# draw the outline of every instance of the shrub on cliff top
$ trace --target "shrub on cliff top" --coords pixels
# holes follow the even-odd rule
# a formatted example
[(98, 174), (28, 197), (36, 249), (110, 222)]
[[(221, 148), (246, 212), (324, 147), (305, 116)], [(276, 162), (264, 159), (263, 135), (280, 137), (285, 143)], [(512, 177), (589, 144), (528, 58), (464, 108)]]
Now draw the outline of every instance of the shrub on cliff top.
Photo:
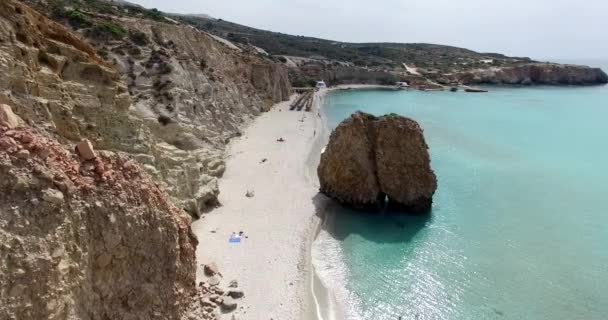
[(92, 23), (87, 18), (84, 14), (77, 10), (73, 10), (66, 13), (66, 14), (69, 24), (76, 29), (78, 29), (92, 26)]
[(124, 38), (127, 32), (122, 26), (112, 23), (102, 23), (104, 24), (97, 25), (87, 31), (87, 35), (94, 38), (99, 39), (106, 39), (112, 38), (118, 40)]
[(149, 40), (146, 34), (142, 32), (138, 31), (133, 31), (133, 30), (129, 32), (129, 37), (131, 41), (135, 44), (140, 46), (144, 46), (148, 44)]
[(108, 59), (109, 52), (107, 48), (103, 47), (97, 51), (97, 55), (103, 59), (106, 60)]

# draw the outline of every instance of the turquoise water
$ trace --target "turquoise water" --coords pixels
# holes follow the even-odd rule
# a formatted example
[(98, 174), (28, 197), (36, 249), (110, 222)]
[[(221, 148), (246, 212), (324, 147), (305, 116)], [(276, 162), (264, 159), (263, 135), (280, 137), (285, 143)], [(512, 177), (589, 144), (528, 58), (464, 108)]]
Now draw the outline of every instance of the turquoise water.
[(336, 209), (334, 229), (320, 235), (313, 248), (313, 259), (320, 276), (346, 308), (350, 319), (459, 319), (608, 319), (608, 130), (608, 86), (594, 87), (528, 87), (524, 88), (490, 87), (491, 92), (484, 94), (406, 91), (336, 91), (326, 98), (325, 113), (332, 128), (353, 112), (360, 110), (379, 115), (392, 112), (413, 118), (423, 126), (439, 184), (432, 213), (429, 217), (411, 217), (389, 214), (385, 217)]

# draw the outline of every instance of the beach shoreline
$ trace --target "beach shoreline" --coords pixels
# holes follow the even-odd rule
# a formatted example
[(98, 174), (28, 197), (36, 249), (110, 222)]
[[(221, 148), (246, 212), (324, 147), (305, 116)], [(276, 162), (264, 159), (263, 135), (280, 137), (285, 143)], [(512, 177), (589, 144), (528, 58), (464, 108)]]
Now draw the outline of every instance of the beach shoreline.
[[(311, 252), (313, 242), (323, 226), (324, 208), (330, 201), (318, 193), (318, 180), (316, 170), (321, 152), (329, 138), (329, 128), (322, 110), (326, 93), (341, 89), (375, 89), (383, 86), (363, 85), (347, 85), (316, 91), (312, 112), (290, 111), (289, 107), (295, 97), (274, 106), (270, 111), (259, 116), (244, 128), (242, 137), (232, 140), (227, 149), (226, 172), (219, 181), (221, 206), (194, 223), (192, 227), (200, 242), (197, 252), (197, 281), (206, 281), (203, 265), (216, 262), (223, 277), (220, 287), (225, 287), (230, 280), (237, 280), (246, 297), (239, 301), (238, 319), (336, 319), (332, 294), (315, 275)], [(228, 242), (230, 233), (243, 231), (246, 237), (238, 244)], [(250, 190), (254, 193), (253, 197), (245, 196)], [(231, 314), (227, 314), (221, 319), (231, 319)]]
[[(224, 287), (232, 280), (237, 280), (245, 295), (239, 302), (238, 319), (309, 319), (309, 315), (314, 312), (309, 292), (309, 281), (311, 277), (310, 248), (320, 221), (316, 214), (314, 199), (318, 193), (318, 187), (315, 183), (316, 171), (311, 170), (315, 165), (311, 150), (317, 149), (319, 153), (324, 144), (321, 137), (325, 135), (317, 104), (312, 112), (288, 110), (293, 99), (277, 104), (269, 112), (262, 114), (244, 128), (242, 137), (233, 140), (227, 148), (226, 173), (219, 181), (221, 206), (207, 214), (192, 227), (200, 242), (197, 252), (197, 281), (206, 281), (202, 266), (213, 262), (217, 264), (223, 277), (219, 287)], [(243, 231), (246, 237), (238, 244), (228, 242), (230, 233)], [(232, 314), (227, 314), (221, 319), (231, 319)], [(253, 197), (245, 196), (248, 191), (253, 192)]]

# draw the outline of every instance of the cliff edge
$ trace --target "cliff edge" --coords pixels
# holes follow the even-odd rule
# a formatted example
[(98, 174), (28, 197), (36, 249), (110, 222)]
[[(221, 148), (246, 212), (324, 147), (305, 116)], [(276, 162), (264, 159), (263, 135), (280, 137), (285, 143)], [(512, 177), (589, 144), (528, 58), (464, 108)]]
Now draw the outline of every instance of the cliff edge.
[[(17, 128), (8, 121), (0, 124), (0, 284), (0, 314), (7, 319), (180, 319), (188, 306), (191, 294), (195, 292), (195, 253), (197, 241), (190, 228), (190, 218), (171, 203), (168, 197), (137, 163), (125, 155), (108, 152), (90, 153), (96, 157), (88, 161), (65, 149), (62, 145), (30, 128)], [(3, 108), (3, 114), (10, 114), (10, 108)]]
[(217, 180), (224, 172), (224, 148), (230, 139), (240, 134), (240, 128), (260, 113), (266, 111), (276, 102), (288, 99), (291, 91), (286, 68), (261, 57), (235, 49), (194, 28), (169, 21), (103, 14), (74, 7), (50, 7), (39, 1), (29, 1), (61, 23), (52, 21), (19, 1), (8, 0), (0, 2), (0, 72), (5, 76), (0, 79), (0, 102), (12, 105), (14, 112), (38, 129), (54, 136), (62, 143), (88, 138), (96, 148), (126, 152), (132, 155), (168, 192), (177, 205), (196, 217), (217, 205), (218, 188)]

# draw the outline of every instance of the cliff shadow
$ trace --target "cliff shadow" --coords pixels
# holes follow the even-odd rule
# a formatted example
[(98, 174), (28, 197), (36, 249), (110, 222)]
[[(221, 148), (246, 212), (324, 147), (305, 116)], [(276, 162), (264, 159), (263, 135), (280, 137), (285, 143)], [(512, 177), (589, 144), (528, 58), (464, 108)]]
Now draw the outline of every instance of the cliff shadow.
[(433, 215), (432, 210), (429, 214), (421, 215), (410, 215), (402, 213), (389, 211), (381, 212), (363, 212), (354, 210), (343, 206), (322, 194), (320, 192), (312, 199), (316, 208), (316, 214), (323, 222), (322, 229), (328, 232), (334, 239), (343, 241), (350, 236), (359, 236), (368, 241), (379, 243), (409, 243), (418, 235), (426, 229), (433, 222)]

